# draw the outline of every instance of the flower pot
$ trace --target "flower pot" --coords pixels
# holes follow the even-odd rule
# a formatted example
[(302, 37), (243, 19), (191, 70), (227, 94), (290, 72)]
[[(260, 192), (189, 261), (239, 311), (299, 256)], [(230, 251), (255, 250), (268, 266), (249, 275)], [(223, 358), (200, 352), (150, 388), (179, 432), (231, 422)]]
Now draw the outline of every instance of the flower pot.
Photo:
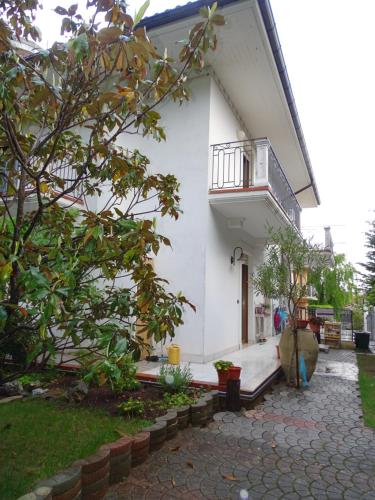
[(309, 322), (308, 320), (297, 319), (296, 321), (297, 325), (297, 328), (301, 329), (305, 329), (307, 326)]
[(226, 390), (227, 380), (228, 380), (229, 370), (217, 370), (218, 377), (218, 381), (220, 390)]
[(235, 366), (234, 366), (230, 366), (228, 372), (228, 376), (227, 380), (240, 380), (241, 369), (243, 368)]

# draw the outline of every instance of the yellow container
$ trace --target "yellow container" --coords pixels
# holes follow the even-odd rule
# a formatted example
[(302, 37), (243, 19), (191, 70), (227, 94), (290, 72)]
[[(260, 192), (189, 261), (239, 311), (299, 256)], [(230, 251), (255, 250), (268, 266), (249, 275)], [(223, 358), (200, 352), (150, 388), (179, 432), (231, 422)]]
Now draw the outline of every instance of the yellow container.
[(178, 365), (180, 362), (180, 346), (179, 346), (175, 344), (171, 344), (168, 348), (167, 350), (168, 352), (168, 363), (174, 365)]

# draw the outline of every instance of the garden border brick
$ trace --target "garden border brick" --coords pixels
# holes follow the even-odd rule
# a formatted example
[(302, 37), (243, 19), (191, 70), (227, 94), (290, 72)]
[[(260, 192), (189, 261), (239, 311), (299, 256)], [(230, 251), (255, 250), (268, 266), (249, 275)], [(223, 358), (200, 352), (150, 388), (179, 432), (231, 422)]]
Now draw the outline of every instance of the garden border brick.
[[(161, 448), (165, 441), (176, 436), (179, 430), (186, 428), (190, 423), (194, 426), (205, 426), (219, 408), (219, 391), (213, 390), (204, 395), (194, 404), (168, 410), (166, 414), (156, 418), (155, 423), (144, 429), (133, 437), (124, 436), (112, 443), (108, 443), (101, 446), (96, 453), (82, 460), (78, 460), (69, 468), (46, 480), (39, 482), (35, 490), (17, 500), (79, 500), (100, 500), (106, 495), (109, 485), (121, 481), (129, 475), (130, 468), (138, 465), (147, 459), (150, 452)], [(39, 490), (45, 490), (44, 497)]]
[(52, 500), (52, 488), (48, 487), (44, 487), (42, 486), (30, 493), (28, 493), (19, 498), (18, 500)]

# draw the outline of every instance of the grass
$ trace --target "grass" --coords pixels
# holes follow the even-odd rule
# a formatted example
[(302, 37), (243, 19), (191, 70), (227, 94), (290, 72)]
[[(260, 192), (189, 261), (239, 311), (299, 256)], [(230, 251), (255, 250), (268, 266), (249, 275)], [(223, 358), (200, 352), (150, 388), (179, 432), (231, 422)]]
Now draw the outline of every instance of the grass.
[(367, 426), (375, 428), (375, 355), (358, 354), (357, 358), (359, 369), (359, 383), (364, 417), (364, 421)]
[(83, 458), (95, 452), (101, 444), (116, 440), (123, 434), (133, 434), (149, 423), (139, 419), (125, 420), (120, 417), (111, 417), (99, 410), (65, 407), (49, 401), (32, 399), (27, 399), (0, 405), (0, 500), (13, 500), (31, 490), (37, 481), (48, 477), (68, 466), (77, 459)]

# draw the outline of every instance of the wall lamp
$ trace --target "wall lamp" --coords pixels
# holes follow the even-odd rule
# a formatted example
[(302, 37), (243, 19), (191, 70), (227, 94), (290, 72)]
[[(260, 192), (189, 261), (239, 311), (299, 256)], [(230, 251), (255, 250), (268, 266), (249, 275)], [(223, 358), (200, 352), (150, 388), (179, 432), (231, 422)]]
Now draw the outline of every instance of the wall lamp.
[[(231, 264), (234, 265), (236, 260), (238, 261), (244, 260), (244, 261), (246, 260), (245, 255), (243, 252), (243, 251), (242, 247), (238, 247), (240, 246), (236, 247), (235, 247), (233, 251), (233, 255), (231, 257)], [(236, 259), (236, 251), (239, 250), (240, 252), (239, 257)]]

